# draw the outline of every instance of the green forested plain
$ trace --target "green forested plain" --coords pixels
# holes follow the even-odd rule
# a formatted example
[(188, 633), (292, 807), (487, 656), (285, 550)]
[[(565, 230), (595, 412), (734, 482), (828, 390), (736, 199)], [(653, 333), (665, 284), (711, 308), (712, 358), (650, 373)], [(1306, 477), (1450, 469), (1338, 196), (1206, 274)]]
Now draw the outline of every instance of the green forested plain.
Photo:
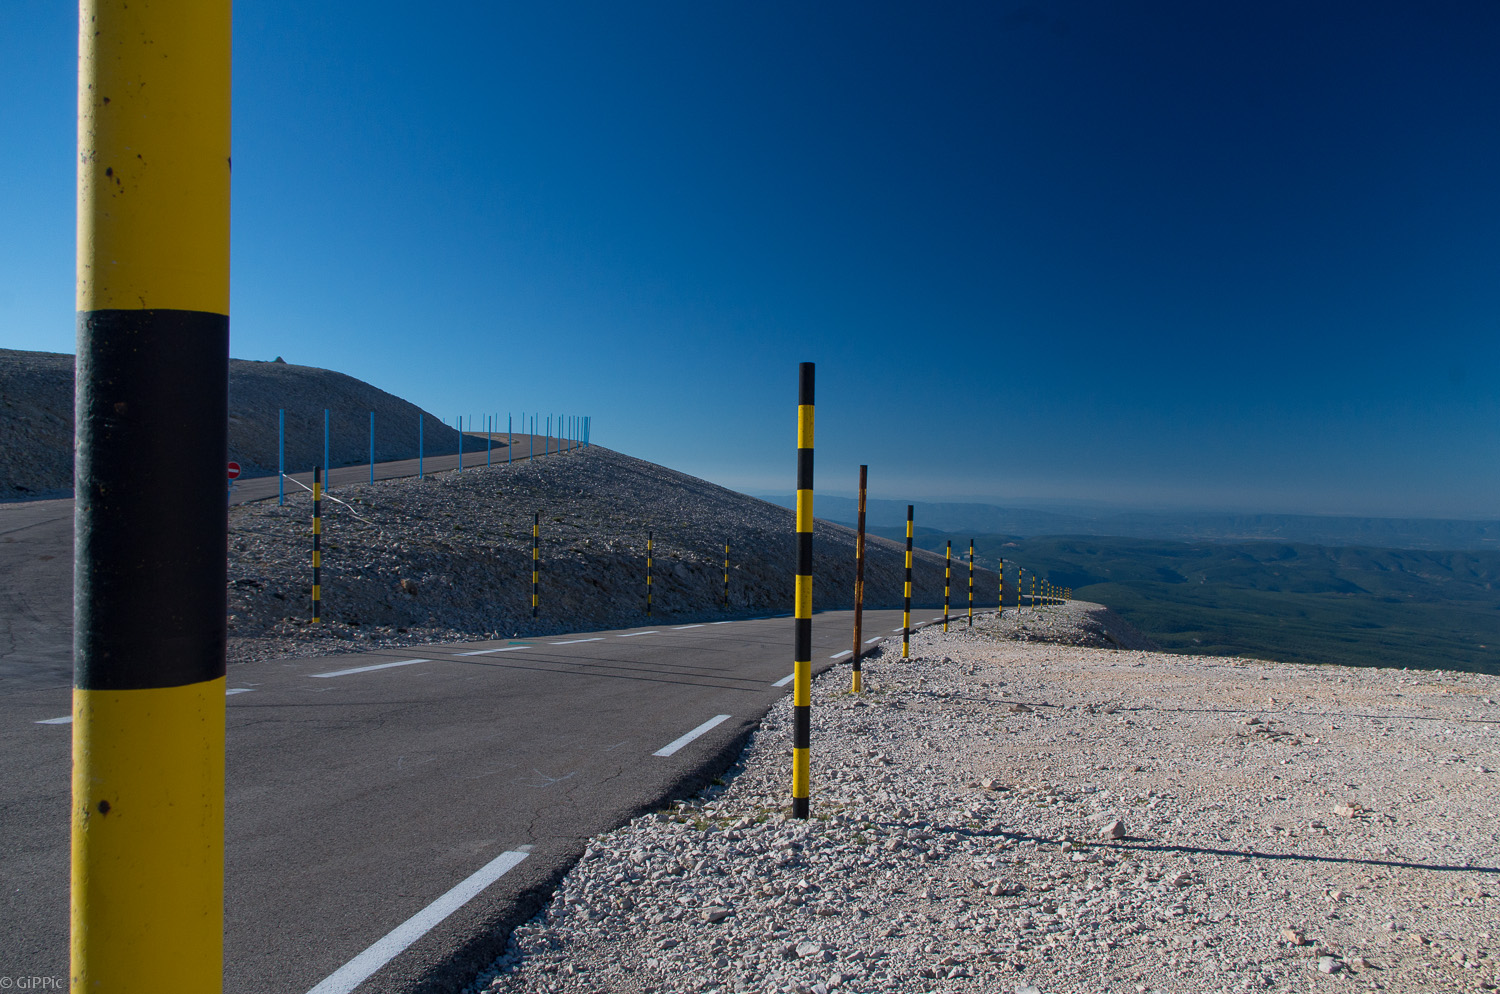
[[(1007, 582), (1012, 583), (1016, 563), (1085, 599), (1108, 605), (1169, 651), (1245, 656), (1276, 661), (1500, 672), (1500, 552), (1442, 552), (1268, 542), (1190, 543), (1119, 538), (970, 536), (920, 529), (914, 541), (919, 547), (941, 552), (945, 541), (953, 538), (955, 554), (975, 538), (977, 561), (992, 568), (1001, 555), (1007, 560)], [(902, 541), (905, 529), (871, 529)]]

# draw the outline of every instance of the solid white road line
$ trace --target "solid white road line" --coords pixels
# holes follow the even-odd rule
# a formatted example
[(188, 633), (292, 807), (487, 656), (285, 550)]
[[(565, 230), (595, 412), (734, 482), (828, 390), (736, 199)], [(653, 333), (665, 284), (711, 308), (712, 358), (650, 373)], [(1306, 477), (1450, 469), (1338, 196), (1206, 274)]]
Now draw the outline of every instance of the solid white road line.
[(777, 687), (783, 687), (787, 685), (795, 678), (795, 674), (791, 674), (773, 683), (772, 686)]
[(709, 720), (655, 752), (654, 756), (663, 757), (670, 756), (697, 738), (731, 717), (727, 714), (721, 714)]
[(328, 678), (409, 665), (430, 662), (430, 659), (420, 658), (352, 668), (310, 675), (316, 678)]
[(557, 646), (564, 645), (577, 644), (603, 640), (603, 637), (592, 637), (594, 638), (575, 639), (549, 643), (547, 644)]
[(735, 623), (731, 621), (719, 621), (715, 622), (709, 624), (716, 625), (723, 625)]
[(35, 723), (39, 724), (54, 725), (70, 724), (74, 721), (72, 716), (56, 718), (36, 721)]
[(527, 857), (528, 853), (519, 851), (507, 851), (461, 882), (358, 955), (311, 990), (308, 994), (347, 994), (451, 914), (476, 896)]
[(228, 688), (226, 691), (226, 696), (228, 696), (245, 693), (253, 692), (253, 688)]
[(518, 650), (532, 647), (527, 645), (515, 645), (498, 648), (470, 651), (455, 654), (462, 656), (472, 656)]
[(628, 633), (618, 635), (617, 637), (634, 637), (640, 635), (660, 634), (659, 631), (654, 630), (652, 631), (647, 631)]
[(893, 632), (898, 633), (905, 631), (905, 628), (899, 627), (892, 630)]
[(852, 655), (852, 650), (845, 650), (829, 657), (831, 659), (838, 659), (848, 655)]
[(876, 637), (869, 639), (865, 640), (864, 644), (872, 644), (881, 641), (881, 637)]
[(690, 624), (692, 625), (674, 626), (673, 630), (685, 630), (700, 627), (704, 627), (704, 624)]

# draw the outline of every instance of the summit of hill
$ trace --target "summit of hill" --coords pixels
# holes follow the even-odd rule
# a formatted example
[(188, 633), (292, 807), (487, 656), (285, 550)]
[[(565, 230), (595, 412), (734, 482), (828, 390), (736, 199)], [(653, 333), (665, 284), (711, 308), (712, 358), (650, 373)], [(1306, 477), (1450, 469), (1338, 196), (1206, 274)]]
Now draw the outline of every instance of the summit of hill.
[[(421, 419), (422, 448), (428, 456), (457, 452), (460, 432), (413, 404), (354, 377), (331, 370), (277, 360), (229, 359), (228, 457), (240, 464), (245, 478), (277, 473), (280, 412), (285, 411), (285, 456), (288, 471), (304, 471), (323, 462), (324, 410), (329, 418), (330, 465), (339, 467), (370, 460), (370, 416), (375, 415), (374, 462), (417, 458)], [(0, 434), (7, 442), (0, 450), (0, 500), (69, 497), (73, 492), (75, 357), (68, 354), (0, 349)]]

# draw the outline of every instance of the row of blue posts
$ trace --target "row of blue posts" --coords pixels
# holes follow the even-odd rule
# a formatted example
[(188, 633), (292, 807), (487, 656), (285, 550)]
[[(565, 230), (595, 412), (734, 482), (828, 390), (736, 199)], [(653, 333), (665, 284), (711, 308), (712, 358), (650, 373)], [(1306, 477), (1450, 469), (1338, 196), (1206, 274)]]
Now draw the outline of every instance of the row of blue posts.
[[(567, 433), (560, 438), (558, 452), (570, 451), (591, 446), (591, 416), (558, 415), (558, 427)], [(278, 442), (278, 503), (284, 505), (286, 469), (285, 458), (285, 409), (279, 410)], [(330, 411), (324, 410), (324, 480), (330, 480)], [(369, 481), (375, 482), (375, 418), (373, 410), (369, 414)], [(419, 411), (418, 479), (424, 476), (425, 427), (423, 414)], [(499, 420), (496, 416), (486, 416), (486, 466), (492, 466), (493, 428)], [(514, 462), (513, 415), (507, 415), (507, 465)], [(528, 461), (535, 458), (534, 445), (539, 415), (531, 415), (531, 430), (528, 434)], [(544, 456), (551, 453), (552, 415), (547, 415), (544, 424)], [(459, 471), (463, 471), (463, 415), (457, 419), (459, 435)], [(527, 418), (523, 415), (523, 428)]]

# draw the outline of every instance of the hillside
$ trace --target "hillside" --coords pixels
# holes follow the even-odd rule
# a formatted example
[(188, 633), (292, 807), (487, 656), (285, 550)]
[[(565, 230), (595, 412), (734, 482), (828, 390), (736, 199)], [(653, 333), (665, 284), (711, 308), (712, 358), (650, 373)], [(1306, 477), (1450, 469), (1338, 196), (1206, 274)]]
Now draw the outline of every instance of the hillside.
[[(417, 457), (419, 407), (343, 373), (275, 361), (229, 360), (229, 457), (240, 463), (246, 476), (275, 474), (278, 464), (278, 411), (286, 410), (286, 460), (289, 471), (307, 470), (323, 460), (323, 409), (330, 411), (330, 462), (335, 466), (361, 463), (369, 459), (369, 416), (375, 412), (375, 461), (406, 459)], [(73, 355), (0, 349), (0, 434), (7, 442), (0, 450), (0, 499), (71, 496), (73, 483), (74, 363)], [(424, 452), (435, 455), (457, 452), (458, 432), (427, 412), (424, 427)]]
[[(1169, 651), (1246, 656), (1284, 661), (1500, 673), (1500, 553), (1424, 551), (1282, 543), (1182, 543), (1121, 538), (1061, 537), (1026, 539), (989, 535), (975, 537), (977, 555), (992, 567), (1000, 555), (1074, 591), (1075, 596), (1105, 603)], [(940, 550), (948, 534), (918, 529), (916, 545)]]
[[(310, 500), (301, 491), (281, 506), (269, 501), (238, 506), (230, 512), (230, 623), (238, 658), (336, 650), (362, 644), (575, 631), (645, 623), (645, 546), (648, 530), (654, 534), (653, 618), (677, 622), (790, 611), (795, 561), (793, 512), (663, 467), (596, 446), (544, 460), (337, 488), (333, 495), (346, 504), (325, 503), (322, 601), (325, 624), (308, 626)], [(814, 534), (814, 609), (853, 607), (854, 532), (845, 527), (818, 520)], [(873, 537), (867, 547), (866, 604), (872, 608), (901, 606), (903, 548)], [(926, 607), (940, 606), (943, 586), (942, 558), (924, 552), (914, 557), (913, 601)], [(540, 619), (531, 619), (531, 521), (539, 512), (541, 523)], [(995, 573), (979, 570), (975, 586), (992, 610)], [(730, 604), (723, 606), (724, 544), (730, 545)]]

